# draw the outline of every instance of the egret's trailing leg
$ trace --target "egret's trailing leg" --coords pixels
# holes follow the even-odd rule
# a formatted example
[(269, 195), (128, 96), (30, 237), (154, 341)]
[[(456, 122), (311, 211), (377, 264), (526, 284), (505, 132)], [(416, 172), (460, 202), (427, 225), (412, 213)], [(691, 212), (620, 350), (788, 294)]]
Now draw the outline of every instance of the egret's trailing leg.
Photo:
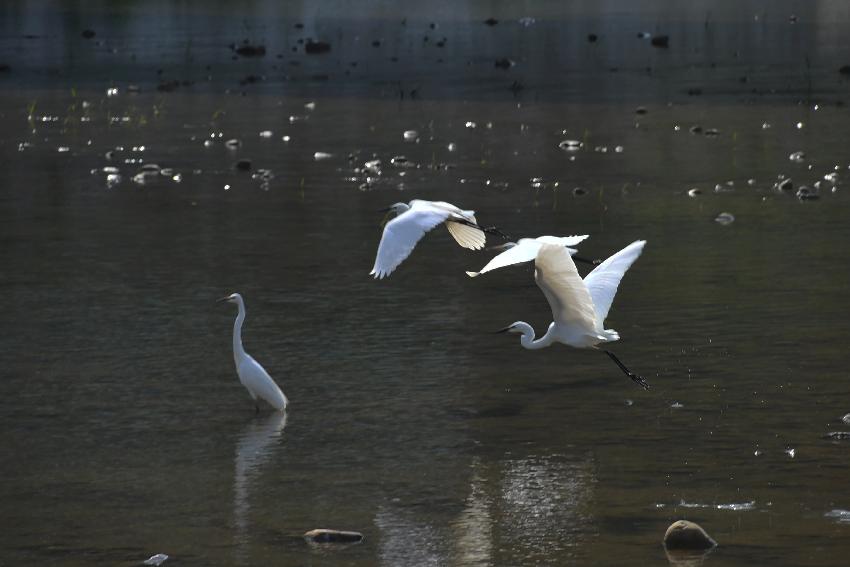
[(615, 354), (608, 350), (603, 350), (618, 366), (626, 375), (646, 390), (650, 389), (649, 385), (643, 377), (632, 372), (621, 362)]
[(576, 261), (588, 264), (595, 266), (600, 264), (603, 261), (599, 259), (593, 260), (589, 260), (585, 258), (577, 256), (578, 255), (573, 255), (572, 257), (574, 261)]

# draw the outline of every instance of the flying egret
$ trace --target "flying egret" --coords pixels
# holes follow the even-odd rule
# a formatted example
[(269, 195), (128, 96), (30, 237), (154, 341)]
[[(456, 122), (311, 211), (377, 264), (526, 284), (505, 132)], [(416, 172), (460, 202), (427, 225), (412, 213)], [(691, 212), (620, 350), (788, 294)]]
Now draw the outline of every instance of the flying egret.
[(385, 211), (394, 212), (397, 216), (385, 225), (373, 269), (370, 273), (377, 279), (390, 275), (410, 254), (424, 234), (444, 222), (448, 230), (461, 247), (476, 250), (481, 249), (485, 243), (485, 231), (501, 235), (494, 227), (485, 228), (478, 225), (473, 211), (463, 210), (447, 202), (420, 200), (416, 199), (407, 204), (399, 202), (392, 205)]
[[(577, 235), (565, 237), (543, 236), (535, 238), (523, 238), (515, 242), (510, 242), (492, 248), (505, 250), (493, 258), (479, 272), (467, 271), (466, 273), (471, 277), (476, 277), (489, 271), (507, 266), (534, 260), (543, 244), (548, 244), (565, 247), (572, 257), (578, 252), (570, 246), (576, 246), (588, 237), (588, 235)], [(575, 258), (578, 260), (593, 263), (592, 261)]]
[[(582, 280), (566, 247), (544, 243), (535, 257), (535, 280), (549, 303), (554, 319), (544, 336), (536, 340), (534, 329), (527, 322), (517, 321), (499, 332), (521, 333), (521, 345), (527, 349), (541, 349), (557, 341), (576, 348), (597, 348), (598, 344), (619, 340), (619, 335), (614, 329), (604, 329), (603, 325), (623, 275), (640, 255), (646, 242), (642, 240), (632, 243), (600, 264)], [(645, 389), (650, 388), (644, 378), (632, 372), (609, 350), (603, 350), (625, 374)]]
[(238, 314), (235, 321), (233, 332), (233, 350), (236, 369), (240, 382), (248, 391), (255, 404), (256, 411), (259, 412), (258, 398), (265, 400), (278, 411), (284, 411), (288, 404), (288, 400), (279, 387), (260, 364), (252, 357), (246, 353), (242, 345), (241, 330), (246, 314), (244, 301), (240, 293), (234, 293), (217, 301), (235, 303), (238, 307)]

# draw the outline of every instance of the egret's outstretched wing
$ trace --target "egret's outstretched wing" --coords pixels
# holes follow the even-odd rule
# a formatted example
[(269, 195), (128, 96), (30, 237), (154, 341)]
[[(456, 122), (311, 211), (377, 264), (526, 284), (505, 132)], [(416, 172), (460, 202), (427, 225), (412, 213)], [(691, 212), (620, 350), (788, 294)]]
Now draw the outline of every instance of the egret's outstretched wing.
[(420, 207), (414, 206), (389, 222), (385, 225), (381, 241), (379, 245), (374, 266), (370, 274), (377, 278), (382, 278), (388, 276), (403, 261), (408, 257), (417, 243), (425, 233), (429, 231), (446, 220), (451, 213), (447, 211), (431, 207)]
[(640, 240), (634, 242), (608, 258), (587, 275), (584, 281), (592, 299), (598, 319), (601, 323), (605, 320), (611, 306), (620, 282), (624, 274), (641, 254), (646, 241)]
[(549, 236), (541, 236), (534, 239), (541, 243), (557, 245), (568, 247), (577, 245), (589, 237), (587, 235), (574, 235), (563, 237)]
[(557, 323), (585, 329), (590, 333), (597, 333), (596, 315), (591, 297), (577, 270), (568, 250), (564, 247), (543, 243), (535, 259), (535, 281), (543, 292), (552, 310), (553, 320)]
[[(492, 270), (520, 263), (527, 262), (534, 260), (543, 244), (549, 244), (557, 246), (575, 246), (589, 236), (586, 235), (564, 237), (542, 236), (534, 239), (528, 238), (521, 239), (514, 245), (492, 259), (478, 272), (465, 272), (472, 278)], [(568, 249), (569, 254), (574, 254), (576, 251), (572, 249)]]
[(461, 246), (468, 249), (477, 250), (483, 248), (486, 240), (485, 234), (480, 228), (448, 220), (446, 224), (447, 229), (457, 242)]

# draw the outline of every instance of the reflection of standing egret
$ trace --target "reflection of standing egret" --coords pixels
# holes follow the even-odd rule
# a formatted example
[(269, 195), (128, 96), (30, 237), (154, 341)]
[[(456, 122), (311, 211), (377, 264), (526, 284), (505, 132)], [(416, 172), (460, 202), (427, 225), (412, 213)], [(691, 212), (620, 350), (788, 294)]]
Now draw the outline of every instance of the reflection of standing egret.
[(279, 411), (285, 410), (288, 400), (279, 387), (260, 364), (252, 357), (246, 353), (242, 345), (241, 336), (241, 330), (246, 314), (245, 306), (242, 296), (236, 292), (219, 300), (234, 303), (238, 306), (238, 314), (234, 324), (233, 337), (233, 352), (237, 373), (241, 383), (245, 386), (255, 403), (256, 412), (259, 412), (258, 398), (263, 399)]
[(247, 515), (250, 508), (248, 500), (248, 488), (251, 481), (256, 477), (258, 470), (271, 456), (271, 449), (281, 436), (286, 424), (287, 416), (285, 412), (275, 412), (262, 421), (253, 420), (246, 425), (236, 444), (234, 463), (235, 467), (234, 478), (234, 519), (237, 543), (247, 543), (248, 528)]

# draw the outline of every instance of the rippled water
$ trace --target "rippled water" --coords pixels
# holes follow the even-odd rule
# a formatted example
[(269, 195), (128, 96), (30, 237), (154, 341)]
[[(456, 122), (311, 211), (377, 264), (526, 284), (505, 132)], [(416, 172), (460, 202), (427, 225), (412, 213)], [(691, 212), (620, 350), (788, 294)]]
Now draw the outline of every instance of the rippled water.
[[(543, 63), (514, 94), (494, 68), (473, 67), (469, 83), (455, 82), (465, 66), (442, 72), (421, 59), (404, 74), (404, 99), (372, 67), (374, 76), (346, 76), (335, 60), (300, 60), (329, 78), (238, 86), (237, 79), (257, 64), (272, 75), (274, 41), (287, 45), (269, 24), (261, 33), (246, 32), (223, 5), (207, 14), (208, 20), (163, 19), (160, 32), (133, 19), (121, 42), (138, 51), (119, 66), (108, 53), (118, 34), (102, 32), (94, 12), (62, 12), (58, 21), (7, 8), (0, 51), (12, 70), (0, 75), (0, 285), (5, 297), (5, 332), (0, 340), (0, 564), (137, 564), (158, 552), (186, 565), (377, 565), (665, 564), (661, 535), (679, 517), (699, 521), (721, 545), (706, 560), (723, 564), (838, 565), (847, 552), (847, 441), (823, 437), (847, 429), (847, 86), (835, 71), (846, 48), (829, 38), (847, 10), (827, 1), (801, 7), (797, 24), (787, 18), (789, 3), (765, 15), (765, 49), (778, 59), (766, 75), (752, 67), (764, 96), (739, 86), (709, 93), (719, 81), (703, 81), (704, 96), (687, 96), (692, 62), (705, 58), (675, 43), (650, 76), (607, 72), (598, 100), (589, 94), (598, 61), (579, 57), (576, 68), (588, 73), (573, 88), (539, 83)], [(518, 318), (543, 331), (551, 318), (529, 265), (469, 279), (463, 271), (480, 269), (491, 256), (455, 246), (442, 228), (428, 235), (389, 280), (369, 278), (386, 205), (413, 198), (451, 200), (514, 236), (591, 234), (581, 246), (582, 256), (605, 257), (636, 239), (648, 239), (645, 253), (626, 275), (607, 323), (623, 336), (614, 351), (653, 385), (648, 393), (628, 381), (604, 355), (561, 347), (523, 351), (516, 337), (491, 333)], [(469, 13), (441, 12), (436, 31), (467, 46), (453, 54), (511, 52), (520, 63), (533, 58), (524, 29), (555, 38), (549, 9), (543, 7), (531, 28), (510, 7), (495, 7), (506, 43), (494, 50), (481, 41), (487, 6), (470, 3)], [(259, 415), (234, 375), (230, 344), (233, 309), (213, 301), (232, 290), (245, 295), (247, 310), (244, 345), (280, 383), (293, 405), (285, 418), (267, 411)], [(614, 9), (609, 20), (589, 8), (579, 22), (598, 21), (601, 39), (639, 42), (632, 30), (651, 29), (665, 3), (645, 3), (643, 12)], [(769, 75), (800, 66), (780, 30), (800, 35), (822, 58), (812, 56), (816, 89), (806, 94)], [(352, 529), (366, 534), (361, 545), (327, 549), (309, 546), (300, 534), (317, 527)], [(158, 92), (154, 69), (146, 63), (160, 57), (167, 76), (204, 73), (219, 58), (211, 83)], [(233, 61), (218, 45), (260, 35), (271, 44), (262, 61)], [(39, 45), (41, 50), (75, 55), (71, 66), (51, 74), (54, 61), (36, 48), (19, 67), (17, 45)], [(705, 10), (679, 13), (678, 27), (700, 43)], [(328, 24), (327, 14), (295, 11), (268, 16)], [(389, 9), (382, 36), (415, 41), (397, 29), (398, 14)], [(180, 30), (210, 29), (189, 56)], [(819, 200), (799, 201), (798, 187), (820, 181)], [(720, 76), (736, 77), (740, 68), (729, 58), (719, 58)], [(407, 25), (430, 29), (428, 14), (411, 15)], [(780, 174), (792, 178), (795, 191), (774, 188)], [(138, 177), (145, 163), (172, 170)], [(89, 25), (100, 47), (77, 36)], [(558, 147), (567, 138), (582, 142), (576, 152)], [(726, 226), (713, 220), (723, 211), (735, 216)], [(720, 21), (735, 21), (735, 12), (713, 12)], [(414, 47), (404, 52), (421, 57), (418, 27)]]

